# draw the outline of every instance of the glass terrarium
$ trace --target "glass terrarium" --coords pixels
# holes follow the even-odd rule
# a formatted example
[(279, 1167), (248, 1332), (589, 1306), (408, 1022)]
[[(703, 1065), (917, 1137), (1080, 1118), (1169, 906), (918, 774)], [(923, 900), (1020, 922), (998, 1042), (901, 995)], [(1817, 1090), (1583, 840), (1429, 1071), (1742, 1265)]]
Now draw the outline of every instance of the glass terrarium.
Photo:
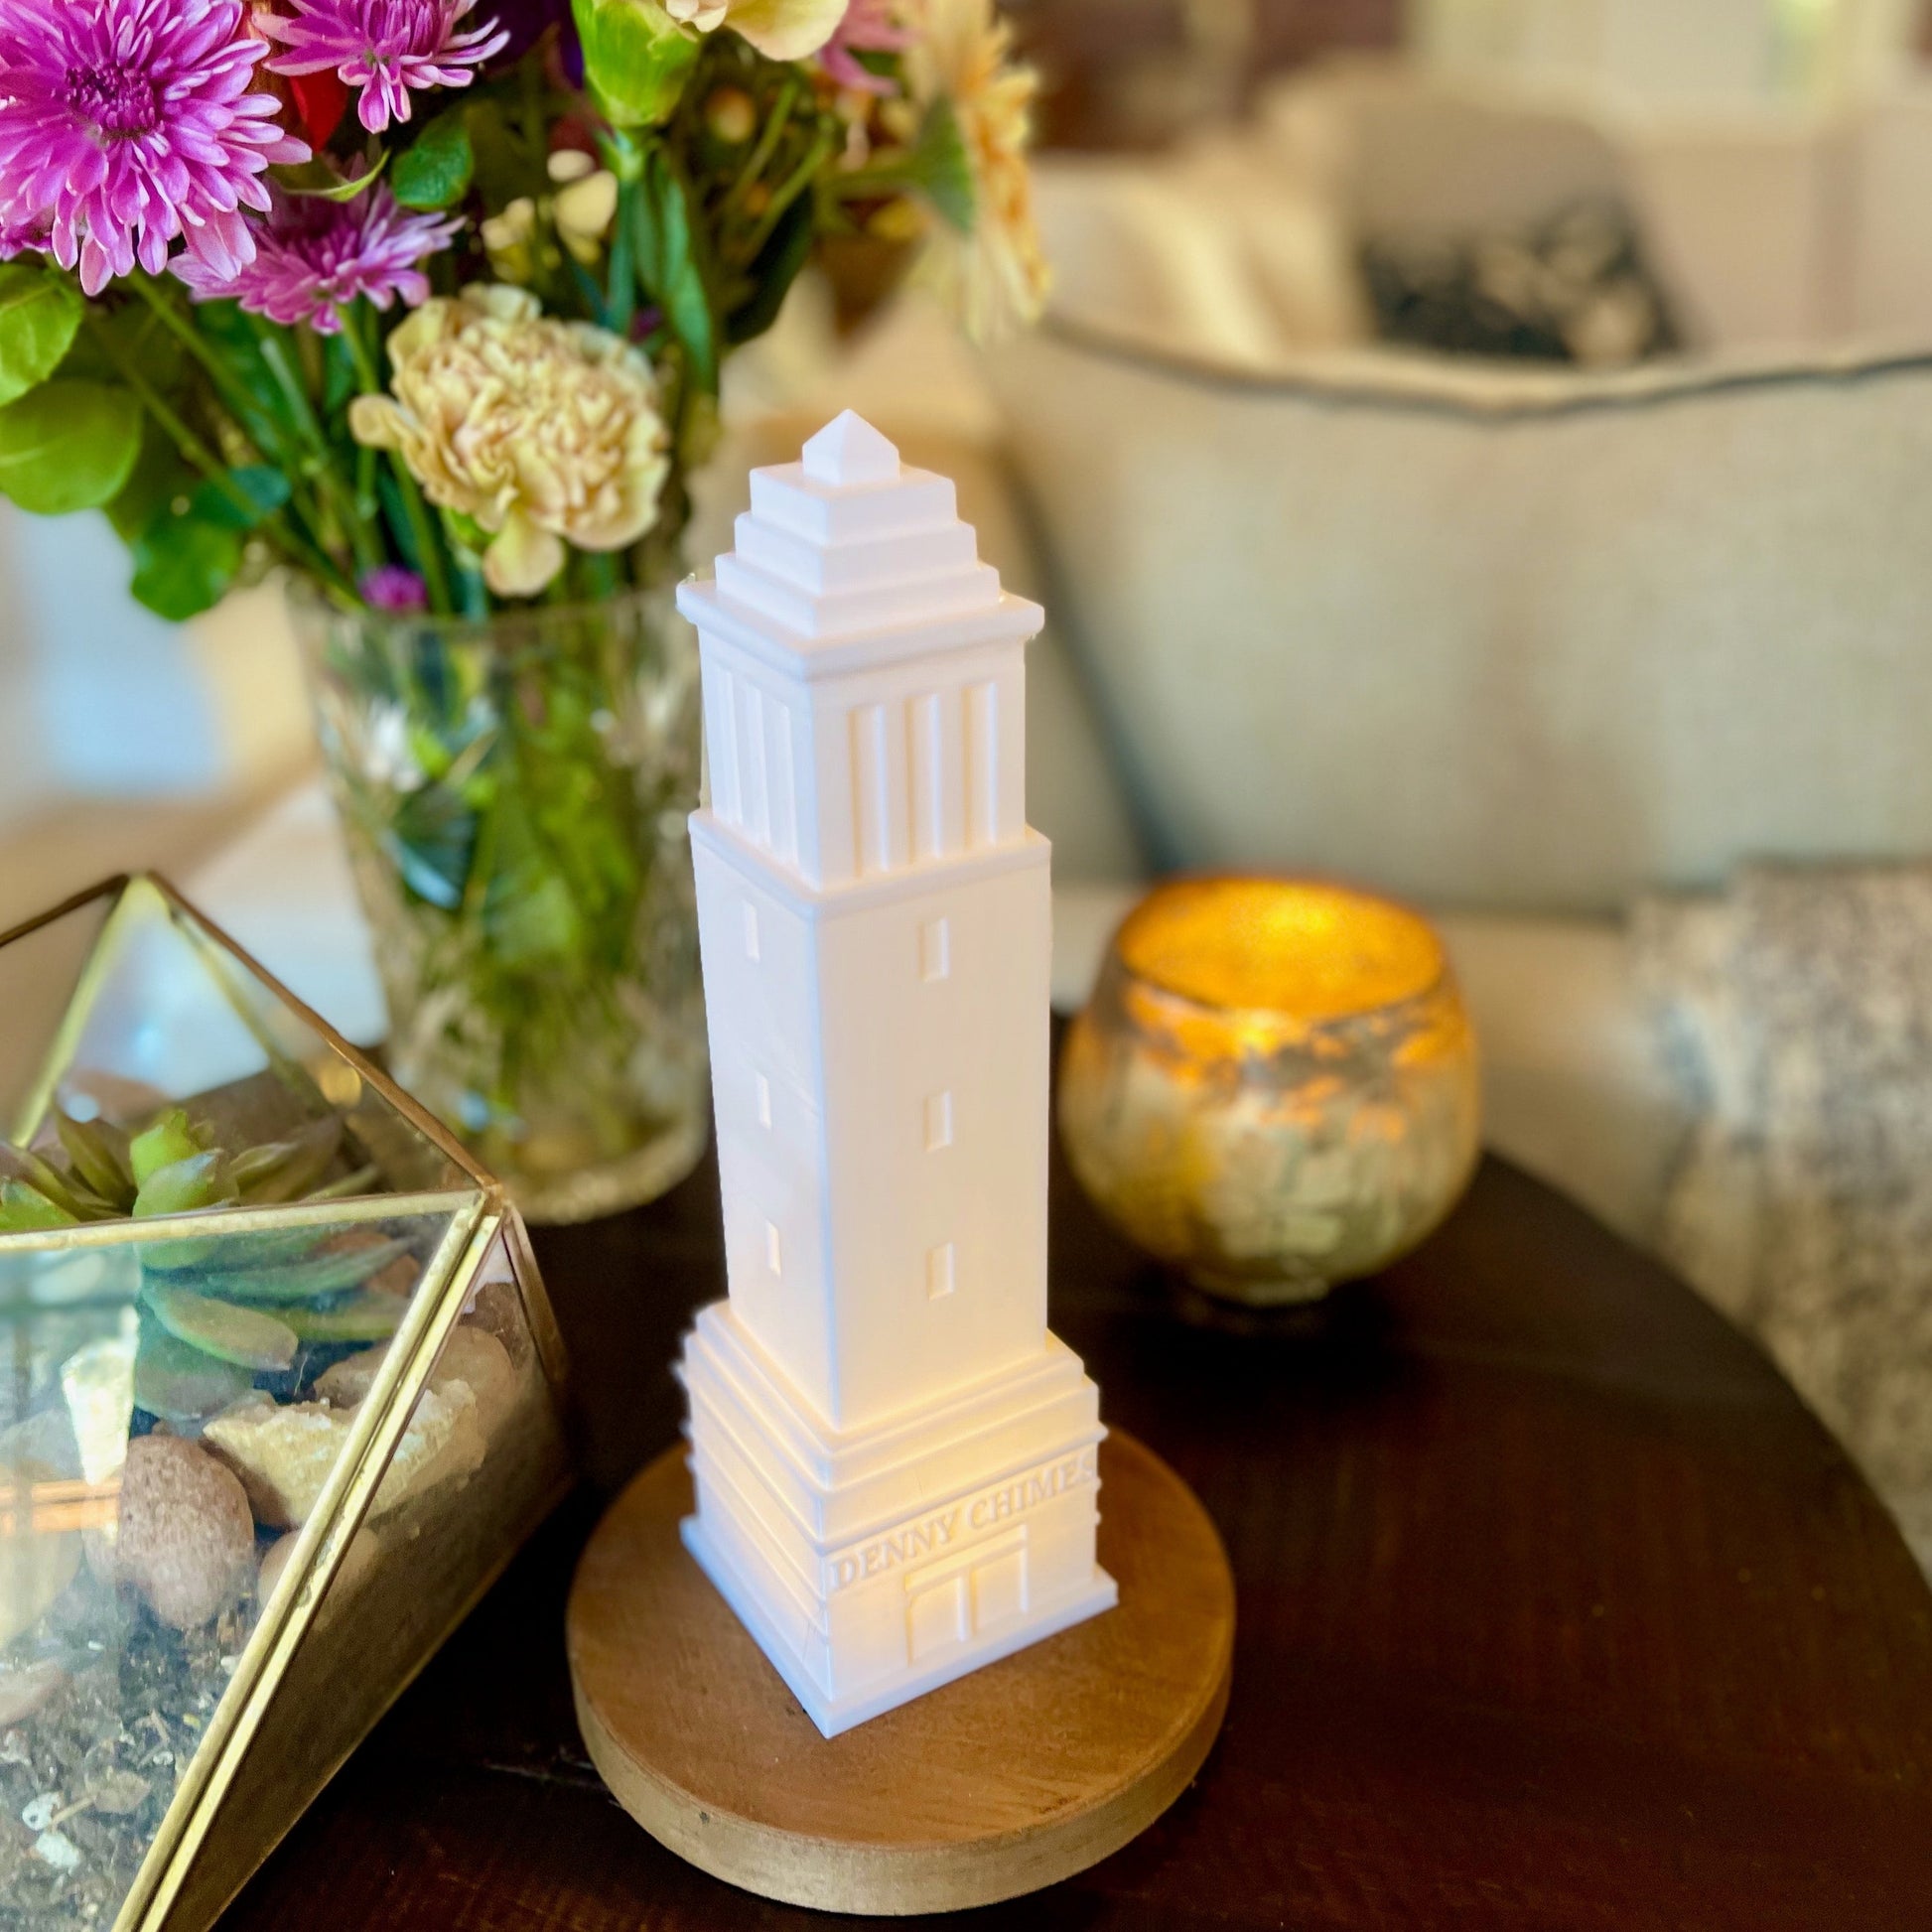
[(156, 879), (117, 880), (0, 938), (0, 1930), (207, 1926), (567, 1486), (559, 1340), (516, 1211), (436, 1122)]

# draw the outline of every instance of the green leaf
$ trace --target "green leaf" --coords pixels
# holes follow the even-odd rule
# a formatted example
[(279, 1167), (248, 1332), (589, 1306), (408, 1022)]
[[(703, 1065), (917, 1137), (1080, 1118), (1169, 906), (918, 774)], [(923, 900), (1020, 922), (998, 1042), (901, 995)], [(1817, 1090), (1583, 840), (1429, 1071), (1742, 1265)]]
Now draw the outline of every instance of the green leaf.
[(205, 1151), (192, 1131), (186, 1111), (177, 1107), (162, 1115), (145, 1130), (131, 1139), (129, 1146), (130, 1173), (138, 1188), (163, 1169)]
[(191, 505), (191, 513), (238, 530), (253, 530), (289, 502), (291, 486), (286, 475), (265, 466), (241, 466), (228, 473), (229, 482), (247, 500), (247, 508), (210, 480), (200, 486)]
[(487, 207), (497, 210), (519, 196), (537, 197), (550, 191), (543, 155), (529, 151), (512, 127), (502, 98), (484, 94), (466, 101), (464, 122), (474, 153), (474, 185)]
[(103, 1218), (112, 1211), (82, 1180), (62, 1171), (32, 1149), (4, 1146), (0, 1151), (0, 1173), (27, 1185), (71, 1217), (77, 1219)]
[(368, 1291), (328, 1310), (288, 1310), (283, 1317), (300, 1339), (311, 1343), (379, 1342), (392, 1338), (409, 1307), (408, 1298)]
[(141, 445), (142, 413), (136, 399), (125, 390), (90, 381), (59, 378), (43, 383), (0, 409), (0, 491), (32, 514), (57, 515), (104, 505), (120, 490), (132, 470)]
[(338, 203), (351, 202), (377, 181), (389, 160), (389, 152), (385, 149), (363, 175), (345, 181), (330, 163), (320, 160), (277, 171), (277, 184), (289, 195)]
[(279, 336), (294, 362), (300, 366), (294, 334), (266, 320), (248, 316), (231, 300), (198, 303), (195, 316), (198, 330), (215, 348), (231, 379), (228, 402), (249, 442), (264, 456), (282, 458), (286, 468), (296, 468), (308, 451), (305, 427), (261, 354), (260, 335)]
[(124, 1214), (130, 1207), (137, 1191), (131, 1175), (130, 1145), (127, 1133), (105, 1120), (80, 1122), (57, 1107), (55, 1113), (57, 1132), (75, 1173), (95, 1194)]
[(66, 278), (34, 263), (16, 262), (0, 265), (0, 404), (8, 403), (49, 378), (62, 361), (78, 331), (85, 309), (79, 293)]
[(172, 1276), (193, 1278), (176, 1285), (192, 1285), (206, 1278), (221, 1282), (221, 1294), (232, 1294), (227, 1278), (247, 1276), (287, 1263), (312, 1258), (328, 1231), (311, 1226), (242, 1232), (230, 1230), (211, 1236), (144, 1240), (141, 1247), (143, 1274), (150, 1279)]
[(943, 218), (962, 233), (971, 233), (978, 217), (972, 165), (951, 100), (942, 95), (935, 98), (927, 109), (908, 161), (906, 173)]
[(254, 1370), (281, 1370), (291, 1366), (299, 1340), (288, 1324), (257, 1310), (236, 1307), (179, 1288), (145, 1283), (142, 1296), (158, 1321), (172, 1336), (219, 1360)]
[(468, 192), (474, 172), (475, 155), (463, 108), (450, 110), (430, 121), (412, 145), (397, 160), (391, 185), (397, 201), (404, 207), (421, 210), (439, 210), (453, 206)]
[(323, 391), (322, 404), (325, 415), (333, 419), (359, 390), (359, 379), (352, 354), (345, 338), (340, 334), (321, 337), (323, 364)]
[(337, 1154), (342, 1138), (342, 1121), (331, 1114), (304, 1127), (287, 1140), (260, 1144), (238, 1155), (232, 1163), (232, 1175), (244, 1198), (253, 1203), (290, 1201), (305, 1196), (322, 1178)]
[(132, 546), (166, 505), (191, 497), (197, 483), (197, 476), (182, 460), (169, 437), (149, 419), (145, 419), (140, 453), (127, 482), (105, 507), (110, 522), (125, 544)]
[(235, 1199), (237, 1190), (226, 1173), (224, 1156), (211, 1150), (175, 1162), (154, 1172), (141, 1184), (130, 1211), (136, 1218), (193, 1211)]
[(137, 600), (163, 618), (178, 622), (211, 608), (229, 589), (243, 562), (245, 537), (289, 500), (290, 486), (285, 476), (263, 466), (243, 466), (228, 473), (229, 481), (246, 500), (246, 506), (211, 481), (202, 482), (182, 509), (174, 497), (163, 504), (132, 546), (135, 567), (131, 588)]
[(135, 568), (130, 587), (137, 602), (170, 621), (183, 621), (212, 608), (228, 591), (240, 569), (244, 551), (243, 538), (235, 528), (188, 514), (177, 515), (168, 505), (133, 546)]
[[(110, 310), (95, 305), (88, 314), (87, 325), (74, 337), (57, 372), (63, 377), (87, 379), (112, 386), (121, 383), (120, 365), (138, 366), (149, 385), (162, 395), (174, 395), (181, 383), (186, 351), (158, 314), (143, 303)], [(111, 339), (118, 361), (106, 353), (99, 339), (104, 335)]]
[(715, 313), (699, 258), (699, 234), (683, 183), (660, 148), (646, 156), (639, 192), (632, 198), (633, 245), (639, 282), (649, 299), (663, 311), (667, 328), (685, 350), (693, 382), (706, 393), (717, 393), (719, 352)]
[(805, 194), (792, 204), (753, 261), (748, 272), (754, 292), (730, 314), (726, 331), (727, 341), (735, 347), (753, 340), (771, 327), (791, 286), (807, 260), (816, 234), (816, 213), (811, 197)]
[(0, 1234), (39, 1231), (74, 1225), (78, 1217), (59, 1206), (25, 1181), (10, 1178), (0, 1184)]
[(248, 1369), (218, 1360), (179, 1340), (144, 1316), (141, 1323), (134, 1370), (134, 1397), (137, 1407), (170, 1423), (183, 1424), (201, 1421), (231, 1405), (252, 1387), (252, 1376)]
[(236, 1267), (226, 1247), (209, 1257), (199, 1277), (199, 1285), (209, 1293), (238, 1302), (279, 1305), (305, 1302), (360, 1286), (410, 1249), (408, 1241), (394, 1238), (372, 1246), (313, 1252), (318, 1241), (327, 1237), (327, 1230), (307, 1230), (312, 1251), (305, 1257), (282, 1260), (267, 1259)]
[(676, 22), (655, 0), (573, 0), (573, 12), (583, 50), (587, 82), (608, 117), (617, 127), (657, 126), (667, 120), (675, 109), (702, 51), (700, 36)]

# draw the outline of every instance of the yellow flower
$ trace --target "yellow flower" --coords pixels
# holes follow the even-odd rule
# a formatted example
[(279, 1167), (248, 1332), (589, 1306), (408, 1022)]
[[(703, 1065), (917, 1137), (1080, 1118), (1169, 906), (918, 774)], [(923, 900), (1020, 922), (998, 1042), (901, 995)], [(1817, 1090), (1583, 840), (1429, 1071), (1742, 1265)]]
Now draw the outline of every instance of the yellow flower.
[(815, 52), (828, 41), (846, 13), (848, 0), (662, 0), (669, 17), (706, 34), (723, 25), (736, 32), (761, 54), (774, 62), (798, 61)]
[(567, 149), (550, 154), (546, 170), (558, 189), (552, 203), (552, 215), (560, 241), (577, 261), (586, 267), (597, 264), (615, 220), (619, 202), (619, 184), (614, 172), (598, 168), (592, 158), (581, 151)]
[(910, 0), (903, 16), (914, 37), (904, 56), (910, 97), (922, 111), (943, 97), (952, 107), (971, 173), (974, 206), (971, 231), (963, 234), (943, 220), (935, 222), (927, 269), (976, 340), (989, 341), (1039, 318), (1049, 279), (1035, 219), (1027, 158), (1038, 77), (1032, 69), (1010, 61), (1011, 27), (994, 14), (992, 0)]
[(425, 303), (390, 335), (391, 395), (357, 397), (350, 406), (350, 431), (365, 446), (398, 451), (432, 502), (471, 518), (493, 538), (482, 559), (485, 584), (500, 596), (529, 596), (543, 589), (565, 564), (565, 541), (594, 552), (620, 549), (639, 539), (653, 524), (669, 466), (668, 443), (649, 363), (640, 351), (591, 325), (544, 319), (534, 295), (497, 283)]
[(534, 269), (532, 249), (536, 231), (536, 204), (529, 197), (519, 197), (508, 203), (498, 214), (487, 216), (481, 222), (481, 233), (492, 272), (502, 281), (521, 284), (531, 279)]

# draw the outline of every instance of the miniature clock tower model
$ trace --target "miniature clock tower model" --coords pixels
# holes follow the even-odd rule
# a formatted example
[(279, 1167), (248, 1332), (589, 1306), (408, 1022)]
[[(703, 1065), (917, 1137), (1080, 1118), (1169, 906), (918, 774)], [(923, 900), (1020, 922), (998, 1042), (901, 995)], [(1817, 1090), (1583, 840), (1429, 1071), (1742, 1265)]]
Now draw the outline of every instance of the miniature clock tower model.
[(730, 1300), (701, 1311), (683, 1356), (697, 1511), (683, 1524), (686, 1544), (827, 1736), (1111, 1606), (1117, 1590), (1096, 1562), (1098, 1392), (1075, 1356), (1046, 1331), (1049, 900), (1048, 843), (1024, 822), (1024, 650), (1043, 613), (1001, 589), (943, 478), (903, 467), (890, 442), (849, 411), (805, 444), (802, 463), (761, 470), (714, 582), (685, 584), (678, 603), (700, 631), (709, 800), (691, 819), (725, 1216)]

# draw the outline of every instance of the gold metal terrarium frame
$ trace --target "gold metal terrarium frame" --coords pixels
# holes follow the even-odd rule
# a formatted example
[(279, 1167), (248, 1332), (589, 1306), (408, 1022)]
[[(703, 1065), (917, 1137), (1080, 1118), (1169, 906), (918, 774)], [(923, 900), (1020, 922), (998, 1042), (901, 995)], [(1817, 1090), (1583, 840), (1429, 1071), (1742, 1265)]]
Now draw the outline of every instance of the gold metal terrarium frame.
[[(561, 1418), (564, 1354), (521, 1220), (502, 1189), (431, 1115), (162, 880), (142, 874), (108, 881), (0, 938), (0, 1034), (19, 1037), (21, 1004), (62, 998), (48, 1048), (0, 1079), (14, 1145), (47, 1144), (51, 1111), (114, 1009), (143, 997), (128, 960), (144, 948), (162, 957), (190, 1012), (121, 1026), (121, 1036), (162, 1043), (205, 1028), (226, 1039), (229, 1066), (247, 1064), (278, 1105), (334, 1108), (378, 1190), (320, 1201), (228, 1207), (0, 1234), (0, 1337), (15, 1323), (32, 1332), (38, 1307), (17, 1299), (60, 1274), (147, 1285), (156, 1242), (175, 1255), (305, 1251), (351, 1252), (387, 1233), (382, 1253), (414, 1241), (416, 1276), (387, 1344), (352, 1359), (371, 1368), (354, 1406), (322, 1419), (343, 1440), (313, 1501), (285, 1535), (277, 1582), (250, 1586), (254, 1619), (185, 1764), (146, 1798), (146, 1850), (115, 1840), (82, 1791), (56, 1791), (41, 1814), (56, 1842), (39, 1838), (20, 1870), (59, 1891), (65, 1863), (84, 1858), (90, 1830), (133, 1873), (110, 1918), (117, 1932), (203, 1932), (570, 1484)], [(0, 1528), (31, 1539), (38, 1524), (113, 1526), (122, 1507), (118, 1471), (40, 1484), (51, 1504), (38, 1512), (24, 1463), (0, 1450)], [(450, 1412), (461, 1393), (477, 1421), (463, 1460), (398, 1506), (396, 1535), (371, 1531), (372, 1507), (399, 1490), (400, 1453), (433, 1402)], [(492, 1374), (489, 1407), (445, 1372), (460, 1325), (471, 1350), (509, 1363), (510, 1380)], [(103, 1302), (107, 1356), (125, 1355), (133, 1391), (146, 1304)], [(106, 1591), (88, 1580), (95, 1544), (70, 1585), (138, 1621), (110, 1546)], [(10, 1396), (0, 1357), (0, 1424), (29, 1429), (39, 1367), (26, 1368), (28, 1397)], [(252, 1421), (277, 1422), (277, 1398), (250, 1391)], [(123, 1069), (85, 1075), (132, 1092)], [(149, 1650), (179, 1642), (157, 1623)], [(13, 1756), (35, 1755), (31, 1726)], [(166, 1081), (139, 1090), (174, 1102)]]

